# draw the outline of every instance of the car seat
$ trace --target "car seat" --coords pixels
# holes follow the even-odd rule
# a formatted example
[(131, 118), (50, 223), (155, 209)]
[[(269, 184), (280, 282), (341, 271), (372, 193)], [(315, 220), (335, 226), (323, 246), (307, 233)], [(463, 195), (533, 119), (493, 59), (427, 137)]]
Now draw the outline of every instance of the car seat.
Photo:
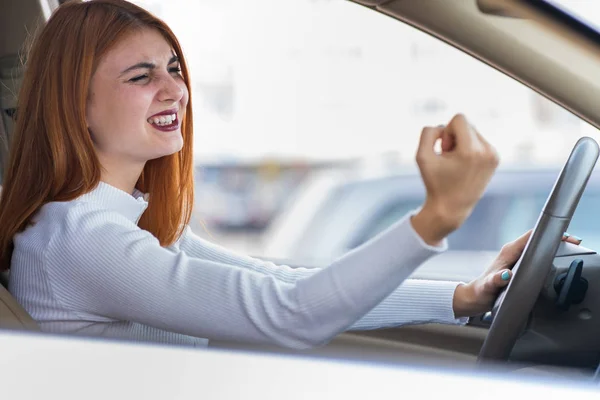
[(8, 287), (8, 272), (0, 272), (0, 329), (24, 330), (31, 331), (40, 331), (40, 330), (37, 324), (29, 314), (23, 309), (9, 292), (7, 289)]

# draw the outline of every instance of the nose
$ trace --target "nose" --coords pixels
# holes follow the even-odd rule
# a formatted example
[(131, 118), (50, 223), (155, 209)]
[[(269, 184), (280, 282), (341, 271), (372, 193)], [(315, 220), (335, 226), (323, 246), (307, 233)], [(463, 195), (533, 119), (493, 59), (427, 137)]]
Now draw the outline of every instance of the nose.
[(179, 80), (171, 76), (165, 76), (161, 81), (160, 89), (157, 96), (159, 101), (163, 102), (167, 102), (176, 103), (180, 102), (185, 95), (186, 89), (184, 82), (179, 78)]

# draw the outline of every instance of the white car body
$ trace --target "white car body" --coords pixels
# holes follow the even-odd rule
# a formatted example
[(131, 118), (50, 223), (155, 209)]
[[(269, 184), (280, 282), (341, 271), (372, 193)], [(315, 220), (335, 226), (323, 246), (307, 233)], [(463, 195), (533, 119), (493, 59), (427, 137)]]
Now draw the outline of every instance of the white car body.
[(0, 336), (0, 375), (2, 379), (2, 398), (9, 400), (51, 398), (66, 400), (125, 399), (163, 400), (212, 399), (314, 399), (358, 399), (373, 398), (438, 399), (471, 394), (476, 398), (503, 400), (510, 397), (555, 399), (566, 398), (582, 400), (598, 398), (598, 387), (590, 381), (575, 382), (563, 380), (552, 374), (539, 373), (535, 378), (524, 372), (503, 376), (493, 371), (471, 371), (467, 374), (459, 368), (416, 368), (408, 364), (365, 363), (292, 356), (271, 355), (208, 349), (192, 351), (173, 347), (128, 344), (102, 340), (80, 339), (2, 332)]

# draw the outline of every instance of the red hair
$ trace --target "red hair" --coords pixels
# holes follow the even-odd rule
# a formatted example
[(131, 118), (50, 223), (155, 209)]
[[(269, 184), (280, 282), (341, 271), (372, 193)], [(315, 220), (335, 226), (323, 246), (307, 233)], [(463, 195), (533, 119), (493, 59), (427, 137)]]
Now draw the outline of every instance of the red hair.
[(180, 44), (174, 34), (165, 23), (145, 10), (124, 0), (93, 0), (84, 2), (75, 0), (63, 4), (54, 12), (33, 43), (28, 55), (24, 77), (18, 100), (18, 111), (0, 202), (0, 270), (9, 269), (12, 256), (14, 235), (26, 228), (37, 211), (47, 202), (72, 200), (94, 189), (100, 181), (101, 169), (86, 123), (86, 103), (91, 79), (101, 58), (119, 41), (134, 31), (147, 28), (156, 29), (170, 44), (179, 58), (183, 78), (191, 95), (182, 122), (183, 147), (180, 152), (147, 162), (137, 185), (138, 190), (151, 194), (148, 207), (138, 225), (153, 234), (163, 246), (171, 245), (180, 237), (191, 216), (193, 201), (193, 130), (191, 92), (188, 70)]

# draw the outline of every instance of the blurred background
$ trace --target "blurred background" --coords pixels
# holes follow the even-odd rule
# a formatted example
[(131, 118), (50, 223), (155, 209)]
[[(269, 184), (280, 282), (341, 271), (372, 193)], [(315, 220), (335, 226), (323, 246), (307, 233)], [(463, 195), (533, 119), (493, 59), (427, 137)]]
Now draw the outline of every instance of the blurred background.
[[(422, 203), (424, 194), (414, 159), (422, 126), (447, 123), (453, 115), (461, 111), (497, 149), (501, 157), (500, 171), (468, 223), (451, 237), (451, 248), (461, 251), (493, 251), (533, 226), (561, 167), (577, 139), (585, 134), (598, 139), (598, 130), (514, 80), (442, 42), (390, 18), (343, 0), (265, 0), (250, 2), (243, 0), (134, 0), (166, 21), (179, 37), (191, 69), (195, 122), (196, 201), (192, 227), (198, 235), (245, 254), (321, 264), (359, 245)], [(591, 181), (580, 207), (586, 207), (587, 219), (575, 217), (569, 230), (585, 239), (582, 245), (600, 244), (600, 237), (595, 239), (593, 213), (600, 198), (600, 185)]]

